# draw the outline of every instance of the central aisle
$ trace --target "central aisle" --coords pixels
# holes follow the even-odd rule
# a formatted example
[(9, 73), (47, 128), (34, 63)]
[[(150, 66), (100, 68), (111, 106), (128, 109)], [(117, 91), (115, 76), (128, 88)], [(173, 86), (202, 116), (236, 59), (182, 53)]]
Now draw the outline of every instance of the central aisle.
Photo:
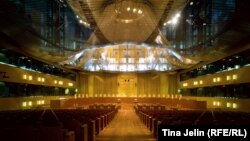
[(116, 116), (110, 124), (96, 137), (96, 141), (157, 141), (153, 137), (149, 130), (146, 128), (140, 120), (138, 116), (136, 115), (132, 104), (122, 104), (120, 109)]

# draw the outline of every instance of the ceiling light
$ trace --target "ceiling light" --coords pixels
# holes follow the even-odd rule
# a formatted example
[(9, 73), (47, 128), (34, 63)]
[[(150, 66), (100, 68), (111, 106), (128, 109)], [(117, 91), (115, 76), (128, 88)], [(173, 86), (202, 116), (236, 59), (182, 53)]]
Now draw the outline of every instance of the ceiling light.
[(172, 23), (173, 25), (177, 24), (178, 21), (176, 17), (172, 19)]
[(142, 10), (140, 8), (138, 11), (138, 14), (142, 14)]
[[(107, 45), (102, 47), (96, 48), (87, 49), (83, 51), (81, 56), (73, 56), (68, 60), (60, 63), (62, 64), (73, 65), (77, 65), (77, 61), (84, 59), (86, 60), (84, 64), (83, 63), (81, 67), (85, 70), (90, 71), (120, 71), (124, 72), (145, 71), (163, 71), (174, 70), (177, 68), (172, 64), (184, 65), (195, 64), (199, 62), (190, 59), (186, 62), (187, 58), (183, 57), (173, 50), (170, 53), (170, 49), (166, 48), (160, 48), (157, 46), (151, 46), (144, 44), (123, 43), (125, 44)], [(157, 41), (160, 45), (162, 41), (161, 36), (158, 36)], [(135, 55), (132, 54), (138, 54), (140, 52), (139, 54), (146, 54), (145, 56)], [(92, 55), (85, 56), (86, 54), (94, 54)], [(168, 59), (167, 61), (166, 56)], [(123, 53), (126, 52), (126, 54)], [(124, 21), (127, 22), (129, 21)]]
[(135, 7), (133, 10), (134, 14), (137, 10)]
[(180, 13), (177, 13), (175, 17), (178, 18), (180, 17)]

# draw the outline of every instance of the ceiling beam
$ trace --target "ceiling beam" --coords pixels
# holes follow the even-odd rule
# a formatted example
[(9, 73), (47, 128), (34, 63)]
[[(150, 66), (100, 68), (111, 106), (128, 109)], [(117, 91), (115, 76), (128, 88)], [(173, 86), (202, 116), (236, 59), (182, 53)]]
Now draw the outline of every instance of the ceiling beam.
[(90, 8), (87, 1), (85, 0), (81, 1), (79, 1), (79, 3), (84, 14), (84, 15), (89, 23), (92, 29), (94, 29), (94, 32), (93, 32), (99, 40), (100, 42), (100, 44), (104, 44), (109, 43), (108, 39), (106, 38), (99, 28), (94, 17)]
[(162, 28), (165, 21), (174, 3), (174, 0), (169, 0), (165, 9), (164, 10), (163, 14), (161, 18), (158, 23), (158, 24), (155, 28), (151, 35), (149, 36), (145, 42), (147, 43), (151, 43), (151, 44), (155, 42), (156, 41), (154, 41), (157, 36), (159, 33), (159, 29), (160, 29)]

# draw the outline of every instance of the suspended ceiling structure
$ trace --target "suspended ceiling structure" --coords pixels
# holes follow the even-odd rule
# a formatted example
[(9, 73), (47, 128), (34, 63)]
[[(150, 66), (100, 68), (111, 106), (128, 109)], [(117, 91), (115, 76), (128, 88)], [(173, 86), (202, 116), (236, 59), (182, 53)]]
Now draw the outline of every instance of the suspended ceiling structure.
[(89, 71), (104, 71), (127, 72), (150, 71), (170, 71), (182, 68), (187, 68), (199, 62), (199, 61), (187, 56), (185, 57), (180, 55), (172, 46), (161, 32), (161, 27), (168, 22), (177, 22), (178, 18), (180, 18), (180, 13), (186, 4), (186, 0), (172, 1), (174, 0), (164, 0), (160, 2), (156, 0), (79, 0), (67, 0), (67, 2), (76, 14), (77, 17), (83, 25), (95, 29), (88, 41), (88, 45), (87, 49), (82, 50), (70, 56), (67, 60), (60, 62), (61, 65), (71, 66), (72, 67)]
[[(68, 16), (58, 24), (60, 21), (55, 20), (57, 11), (54, 11), (55, 17), (51, 18), (46, 9), (41, 8), (38, 12), (34, 13), (35, 9), (28, 11), (31, 15), (33, 22), (32, 28), (27, 29), (27, 21), (23, 21), (15, 15), (11, 16), (1, 15), (10, 20), (3, 21), (2, 32), (13, 39), (20, 44), (23, 51), (35, 58), (74, 70), (100, 72), (98, 71), (113, 72), (150, 72), (154, 71), (171, 72), (175, 72), (183, 69), (187, 69), (210, 61), (214, 61), (231, 54), (228, 50), (234, 44), (248, 38), (247, 34), (243, 34), (248, 32), (245, 27), (249, 25), (243, 22), (234, 22), (231, 27), (225, 25), (231, 21), (241, 21), (233, 18), (230, 14), (234, 12), (234, 7), (229, 4), (223, 9), (222, 4), (218, 1), (212, 1), (209, 4), (213, 6), (206, 17), (201, 1), (177, 0), (58, 0), (56, 4), (61, 5), (72, 13), (73, 19)], [(74, 45), (82, 36), (74, 37), (75, 31), (79, 27), (73, 26), (75, 21), (83, 28), (84, 32), (90, 30), (89, 34), (81, 41), (80, 47), (75, 48)], [(63, 38), (60, 37), (62, 32), (66, 33)], [(30, 3), (36, 8), (36, 3)], [(67, 41), (70, 44), (60, 44)], [(67, 31), (59, 31), (61, 28)], [(193, 12), (195, 8), (198, 13)], [(10, 23), (15, 20), (19, 22)], [(18, 23), (18, 26), (11, 26)], [(49, 20), (44, 21), (44, 17)], [(12, 29), (11, 33), (8, 29)], [(232, 52), (237, 52), (233, 49)]]

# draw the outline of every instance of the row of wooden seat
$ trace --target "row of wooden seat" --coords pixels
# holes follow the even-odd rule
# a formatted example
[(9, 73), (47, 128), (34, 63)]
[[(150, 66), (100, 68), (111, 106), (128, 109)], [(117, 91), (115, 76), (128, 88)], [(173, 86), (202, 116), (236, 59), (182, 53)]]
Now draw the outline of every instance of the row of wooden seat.
[(137, 114), (140, 118), (143, 123), (148, 127), (151, 132), (153, 132), (154, 136), (157, 137), (157, 133), (158, 127), (160, 124), (165, 125), (203, 125), (207, 126), (218, 125), (250, 125), (250, 113), (239, 112), (233, 111), (224, 111), (202, 110), (166, 110), (162, 111), (156, 110), (149, 110), (141, 109), (137, 106), (135, 106), (135, 109)]
[(121, 106), (117, 104), (107, 103), (109, 104), (103, 103), (97, 103), (89, 105), (89, 109), (104, 109), (108, 110), (111, 109), (111, 110), (115, 109), (119, 109), (120, 107)]
[(164, 110), (167, 108), (163, 105), (155, 104), (137, 104), (137, 108), (140, 110)]
[(32, 141), (94, 141), (96, 135), (108, 125), (114, 117), (118, 110), (119, 109), (108, 110), (72, 109), (56, 110), (49, 109), (45, 110), (29, 110), (21, 111), (23, 110), (11, 111), (0, 111), (0, 141), (15, 141), (19, 140)]

